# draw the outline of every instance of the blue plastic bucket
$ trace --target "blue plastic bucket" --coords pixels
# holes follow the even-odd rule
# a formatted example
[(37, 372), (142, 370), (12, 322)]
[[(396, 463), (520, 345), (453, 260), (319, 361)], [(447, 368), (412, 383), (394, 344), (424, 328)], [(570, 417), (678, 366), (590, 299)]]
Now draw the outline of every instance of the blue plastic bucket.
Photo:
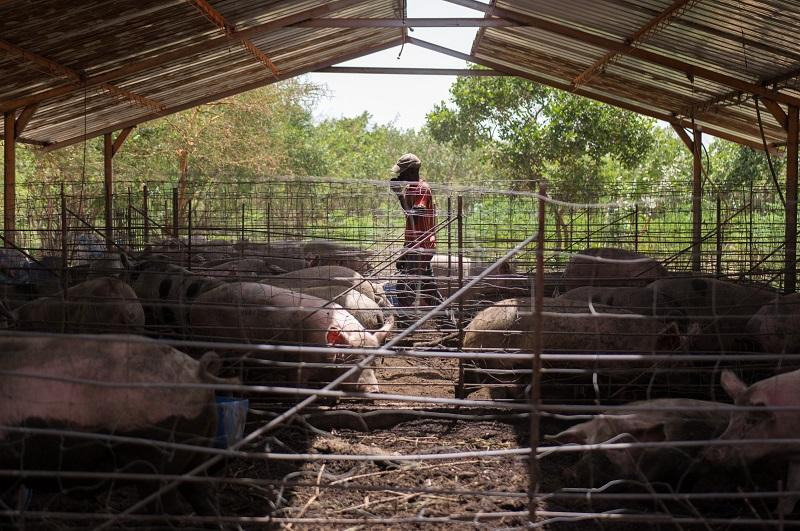
[(242, 439), (245, 427), (247, 413), (249, 406), (249, 400), (227, 397), (216, 397), (216, 403), (218, 419), (218, 426), (214, 446), (217, 448), (225, 449)]

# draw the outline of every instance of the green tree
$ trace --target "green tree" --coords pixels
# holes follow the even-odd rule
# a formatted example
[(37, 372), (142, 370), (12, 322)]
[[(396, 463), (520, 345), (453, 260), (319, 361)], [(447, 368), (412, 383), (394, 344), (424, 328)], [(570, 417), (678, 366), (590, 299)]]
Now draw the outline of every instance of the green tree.
[(624, 168), (634, 168), (642, 161), (653, 145), (654, 120), (515, 77), (459, 77), (450, 90), (450, 102), (439, 103), (427, 117), (427, 125), (434, 139), (450, 142), (457, 146), (484, 149), (495, 167), (521, 186), (529, 185), (540, 178), (550, 183), (554, 195), (566, 200), (591, 200), (600, 196), (609, 177), (603, 172), (611, 159)]

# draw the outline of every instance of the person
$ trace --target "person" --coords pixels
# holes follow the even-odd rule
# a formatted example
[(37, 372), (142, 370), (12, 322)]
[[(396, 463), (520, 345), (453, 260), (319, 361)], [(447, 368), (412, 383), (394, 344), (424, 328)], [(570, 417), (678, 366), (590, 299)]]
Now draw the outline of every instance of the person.
[[(426, 278), (421, 278), (420, 292), (423, 298), (427, 297), (434, 303), (442, 300), (433, 277), (431, 262), (436, 250), (436, 237), (434, 229), (436, 224), (436, 214), (434, 200), (430, 185), (420, 176), (421, 160), (412, 153), (407, 153), (399, 158), (391, 171), (395, 176), (390, 181), (390, 187), (397, 197), (405, 216), (404, 249), (397, 261), (397, 269), (402, 274)], [(398, 301), (401, 306), (412, 306), (415, 298), (415, 292), (405, 281), (398, 284)]]

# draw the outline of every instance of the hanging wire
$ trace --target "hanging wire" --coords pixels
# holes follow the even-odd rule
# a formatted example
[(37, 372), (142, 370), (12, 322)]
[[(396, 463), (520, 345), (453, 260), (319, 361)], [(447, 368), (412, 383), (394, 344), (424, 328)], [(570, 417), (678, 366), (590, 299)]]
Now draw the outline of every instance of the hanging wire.
[(771, 175), (775, 188), (785, 209), (786, 206), (786, 202), (778, 182), (777, 177), (769, 151), (764, 130), (760, 111), (759, 98), (757, 95), (753, 95), (758, 123), (763, 146), (766, 156)]

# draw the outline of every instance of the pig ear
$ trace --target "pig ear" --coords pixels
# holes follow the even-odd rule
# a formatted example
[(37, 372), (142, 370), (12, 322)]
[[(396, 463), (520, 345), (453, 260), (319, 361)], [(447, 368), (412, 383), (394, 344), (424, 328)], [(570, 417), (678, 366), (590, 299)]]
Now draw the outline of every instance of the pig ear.
[(338, 327), (333, 326), (328, 329), (326, 336), (326, 341), (328, 346), (343, 345), (349, 345), (348, 341), (344, 336), (342, 329)]
[(732, 371), (725, 369), (721, 375), (721, 385), (731, 398), (735, 400), (739, 398), (746, 390), (746, 386)]
[(218, 354), (213, 351), (206, 351), (198, 362), (200, 363), (199, 372), (203, 375), (208, 375), (217, 376), (222, 368), (222, 362)]

